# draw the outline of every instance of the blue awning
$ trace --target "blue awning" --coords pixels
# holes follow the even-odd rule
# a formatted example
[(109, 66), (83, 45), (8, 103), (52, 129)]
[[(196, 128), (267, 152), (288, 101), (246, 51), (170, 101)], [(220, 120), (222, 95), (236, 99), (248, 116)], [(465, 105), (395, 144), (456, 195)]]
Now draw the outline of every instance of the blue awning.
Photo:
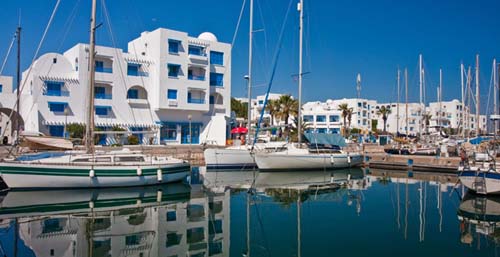
[(66, 106), (69, 104), (66, 102), (57, 102), (49, 101), (48, 103), (49, 105), (54, 104), (61, 104)]
[(95, 108), (101, 108), (112, 109), (112, 106), (104, 105), (95, 105)]
[(182, 41), (177, 39), (173, 39), (169, 38), (168, 41), (170, 42), (174, 42), (181, 43)]
[(336, 145), (342, 147), (346, 146), (345, 139), (341, 135), (337, 134), (317, 133), (304, 133), (304, 135), (309, 143), (315, 144)]
[(173, 63), (168, 63), (167, 66), (174, 66), (179, 67), (182, 65)]

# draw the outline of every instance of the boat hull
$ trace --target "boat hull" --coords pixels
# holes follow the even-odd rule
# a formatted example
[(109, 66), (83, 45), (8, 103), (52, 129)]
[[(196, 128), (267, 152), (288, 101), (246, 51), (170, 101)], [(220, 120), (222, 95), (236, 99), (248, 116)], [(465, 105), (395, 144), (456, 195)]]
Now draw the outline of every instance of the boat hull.
[(2, 178), (9, 188), (18, 189), (51, 188), (97, 188), (118, 187), (139, 186), (156, 185), (184, 180), (190, 173), (190, 165), (186, 163), (170, 164), (166, 165), (136, 166), (103, 166), (99, 167), (70, 165), (54, 165), (11, 163), (0, 163), (0, 172)]
[[(470, 190), (478, 194), (500, 194), (500, 173), (492, 172), (478, 172), (471, 170), (467, 170), (462, 172), (459, 176), (461, 183)], [(479, 191), (477, 184), (477, 178), (484, 179), (484, 185)]]
[(256, 154), (255, 159), (259, 170), (273, 171), (286, 170), (310, 170), (333, 169), (341, 169), (358, 166), (362, 164), (363, 159), (361, 154), (312, 154), (269, 154), (263, 153), (261, 154)]
[(204, 152), (205, 161), (207, 169), (209, 170), (218, 169), (216, 170), (225, 169), (252, 169), (256, 167), (254, 159), (247, 148), (242, 148), (235, 149), (206, 149)]

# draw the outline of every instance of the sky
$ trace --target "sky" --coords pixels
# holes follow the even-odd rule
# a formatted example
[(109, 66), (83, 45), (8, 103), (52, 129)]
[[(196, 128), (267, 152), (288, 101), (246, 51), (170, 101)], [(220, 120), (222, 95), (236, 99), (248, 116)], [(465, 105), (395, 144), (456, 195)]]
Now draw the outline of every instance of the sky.
[[(475, 55), (480, 54), (481, 101), (483, 106), (492, 101), (489, 93), (493, 58), (500, 58), (500, 19), (498, 15), (500, 1), (496, 0), (442, 0), (399, 1), (389, 0), (338, 0), (334, 1), (314, 0), (304, 0), (304, 70), (303, 101), (321, 101), (332, 99), (356, 97), (356, 74), (360, 72), (362, 79), (362, 97), (384, 102), (397, 102), (396, 77), (397, 69), (408, 69), (409, 100), (414, 102), (419, 100), (418, 71), (418, 55), (423, 54), (426, 78), (426, 101), (435, 101), (439, 77), (439, 68), (443, 69), (443, 100), (460, 99), (460, 63), (474, 68)], [(104, 24), (98, 29), (97, 44), (127, 49), (127, 42), (139, 36), (142, 31), (150, 31), (160, 27), (188, 32), (192, 37), (206, 31), (214, 33), (219, 41), (231, 43), (236, 33), (232, 54), (232, 95), (236, 97), (246, 97), (246, 83), (243, 78), (248, 72), (249, 0), (246, 3), (238, 32), (236, 26), (244, 0), (193, 0), (189, 1), (157, 0), (105, 0), (111, 23), (112, 35), (103, 13), (102, 0), (98, 0), (97, 22)], [(298, 73), (299, 57), (299, 14), (296, 8), (297, 0), (254, 0), (253, 82), (255, 95), (264, 94), (269, 81), (281, 29), (284, 25), (283, 39), (271, 92), (297, 94), (297, 82), (293, 75)], [(22, 35), (22, 70), (26, 69), (31, 61), (57, 0), (2, 0), (3, 19), (0, 25), (0, 60), (3, 60), (21, 15)], [(88, 42), (88, 32), (91, 0), (62, 0), (39, 55), (49, 52), (63, 52), (78, 42)], [(15, 55), (13, 51), (3, 75), (15, 75)], [(291, 3), (289, 15), (285, 17)]]

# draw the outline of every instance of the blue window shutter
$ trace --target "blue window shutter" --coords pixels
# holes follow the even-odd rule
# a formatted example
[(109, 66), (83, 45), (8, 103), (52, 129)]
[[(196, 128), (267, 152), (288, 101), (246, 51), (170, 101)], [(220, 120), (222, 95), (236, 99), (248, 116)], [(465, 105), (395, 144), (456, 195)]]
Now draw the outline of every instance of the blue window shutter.
[(219, 65), (223, 65), (223, 63), (224, 53), (215, 51), (211, 51), (210, 54), (210, 63), (213, 64)]
[(129, 89), (127, 92), (127, 99), (138, 99), (138, 90), (136, 89)]
[(215, 98), (212, 94), (209, 98), (209, 104), (214, 104), (215, 102)]
[(177, 90), (169, 89), (167, 95), (168, 99), (175, 100), (177, 99)]
[(3, 91), (3, 86), (4, 85), (0, 84), (0, 93), (4, 92)]

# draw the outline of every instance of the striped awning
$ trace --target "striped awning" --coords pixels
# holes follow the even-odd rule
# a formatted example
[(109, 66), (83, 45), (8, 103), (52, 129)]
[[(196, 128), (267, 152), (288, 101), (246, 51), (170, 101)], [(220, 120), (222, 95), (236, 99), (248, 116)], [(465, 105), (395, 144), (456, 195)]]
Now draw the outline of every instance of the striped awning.
[(209, 46), (209, 43), (206, 42), (202, 40), (196, 39), (189, 39), (188, 43), (192, 45), (200, 46), (201, 47), (205, 47)]
[(145, 58), (141, 58), (132, 56), (125, 56), (124, 58), (128, 63), (143, 64), (152, 64), (155, 63), (151, 60)]
[(58, 76), (46, 75), (42, 75), (38, 77), (43, 81), (51, 81), (64, 82), (75, 83), (75, 84), (79, 83), (79, 79), (74, 77)]
[[(126, 128), (134, 127), (139, 128), (157, 128), (162, 126), (160, 124), (152, 123), (138, 123), (136, 124), (132, 123), (110, 122), (101, 122), (97, 121), (99, 122), (95, 122), (95, 126), (98, 127), (112, 127), (116, 126)], [(45, 120), (41, 122), (43, 125), (52, 126), (57, 125), (61, 125), (78, 124), (83, 125), (87, 124), (85, 122), (77, 121), (72, 121), (68, 120), (66, 123), (64, 120), (60, 121), (49, 120), (49, 121)]]

